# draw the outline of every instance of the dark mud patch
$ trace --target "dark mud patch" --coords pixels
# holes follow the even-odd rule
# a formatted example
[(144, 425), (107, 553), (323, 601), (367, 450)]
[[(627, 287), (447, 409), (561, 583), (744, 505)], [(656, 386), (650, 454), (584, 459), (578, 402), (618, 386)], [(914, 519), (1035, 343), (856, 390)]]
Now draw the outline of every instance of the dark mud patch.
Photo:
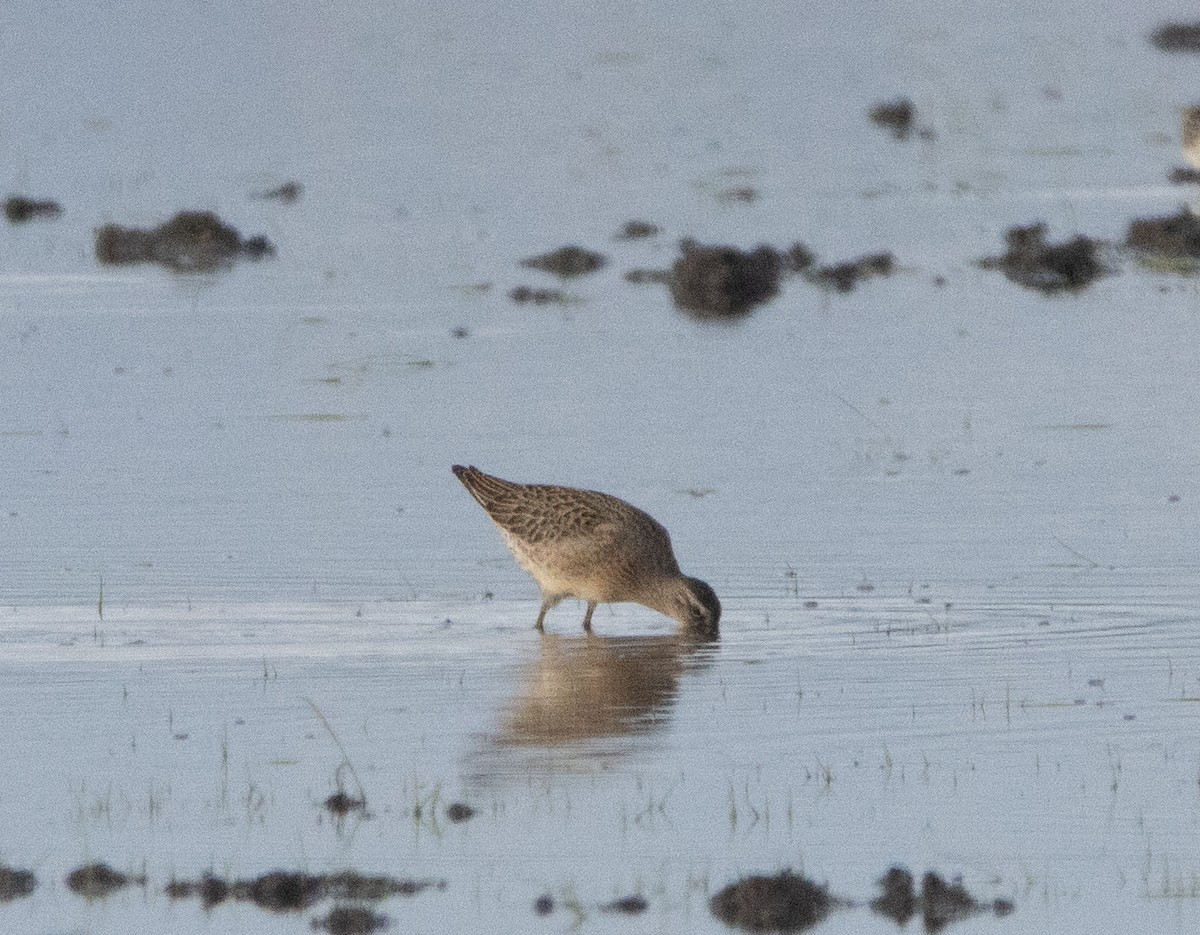
[(312, 923), (312, 929), (328, 932), (332, 935), (367, 935), (387, 927), (389, 921), (387, 916), (373, 911), (365, 907), (349, 905), (334, 905), (326, 916), (314, 919)]
[(169, 220), (151, 229), (132, 228), (110, 223), (95, 230), (95, 249), (98, 262), (108, 265), (126, 265), (142, 263), (155, 263), (177, 273), (202, 273), (228, 268), (238, 259), (257, 260), (275, 255), (275, 248), (266, 237), (260, 235), (244, 239), (236, 229), (223, 223), (212, 211), (181, 211)]
[(635, 268), (627, 271), (623, 277), (627, 282), (637, 285), (660, 284), (669, 284), (671, 280), (671, 271), (665, 269), (643, 268)]
[(30, 895), (37, 886), (36, 876), (30, 871), (0, 866), (0, 904)]
[(563, 278), (573, 278), (593, 272), (603, 267), (608, 260), (602, 255), (574, 245), (569, 245), (547, 253), (522, 260), (520, 265), (524, 267), (548, 272)]
[(727, 925), (751, 932), (798, 932), (813, 927), (823, 920), (839, 902), (829, 895), (827, 887), (818, 885), (790, 871), (785, 871), (775, 877), (748, 876), (725, 887), (711, 898), (710, 907), (713, 914)]
[(621, 231), (616, 234), (614, 239), (626, 241), (649, 238), (660, 233), (660, 227), (652, 222), (640, 220), (631, 220), (626, 222)]
[(446, 817), (453, 823), (462, 823), (470, 820), (476, 813), (474, 808), (466, 803), (457, 802), (448, 805), (445, 811)]
[(36, 199), (15, 195), (7, 197), (4, 203), (4, 213), (7, 220), (12, 223), (17, 224), (37, 219), (53, 219), (59, 217), (63, 211), (62, 206), (56, 201), (48, 199)]
[(704, 245), (691, 240), (681, 242), (682, 255), (673, 265), (669, 284), (673, 300), (677, 308), (697, 318), (707, 320), (741, 318), (757, 305), (767, 302), (777, 294), (784, 262), (780, 252), (764, 244), (747, 253), (731, 246)]
[(1185, 207), (1176, 214), (1164, 216), (1134, 219), (1128, 227), (1125, 244), (1133, 250), (1143, 264), (1159, 270), (1186, 274), (1195, 272), (1200, 264), (1200, 220)]
[(95, 863), (79, 867), (71, 871), (64, 882), (71, 891), (88, 900), (103, 899), (115, 892), (131, 885), (144, 885), (146, 881), (145, 876), (129, 875), (116, 870), (105, 863)]
[(601, 906), (601, 912), (628, 915), (639, 915), (645, 912), (649, 905), (647, 900), (639, 895), (631, 895), (613, 901)]
[(1005, 233), (1007, 251), (1000, 256), (986, 257), (978, 261), (981, 268), (1001, 271), (1013, 283), (1051, 295), (1063, 292), (1079, 292), (1091, 285), (1094, 281), (1109, 272), (1099, 257), (1101, 242), (1080, 234), (1070, 240), (1055, 244), (1046, 242), (1046, 225), (1040, 222), (1029, 226), (1014, 226)]
[(1200, 183), (1200, 169), (1189, 167), (1178, 166), (1171, 169), (1168, 175), (1168, 180), (1173, 184), (1191, 184)]
[(1186, 23), (1170, 22), (1161, 26), (1151, 34), (1150, 39), (1153, 45), (1162, 51), (1170, 53), (1200, 53), (1200, 22)]
[(567, 305), (570, 301), (568, 294), (559, 289), (537, 288), (525, 286), (518, 286), (509, 291), (509, 299), (518, 304), (549, 305)]
[(311, 874), (276, 870), (251, 879), (229, 881), (207, 874), (197, 881), (171, 881), (164, 890), (171, 899), (200, 898), (206, 909), (230, 900), (252, 903), (265, 910), (280, 913), (299, 912), (326, 898), (360, 901), (376, 901), (395, 896), (411, 896), (429, 888), (443, 889), (446, 882), (400, 879), (384, 876), (365, 876), (352, 871), (346, 871), (333, 874)]
[(901, 97), (894, 100), (877, 103), (868, 110), (867, 115), (872, 122), (888, 132), (898, 141), (908, 141), (914, 134), (923, 140), (931, 140), (936, 138), (936, 133), (931, 126), (917, 124), (917, 110), (911, 100), (905, 97)]
[(895, 258), (890, 252), (881, 252), (860, 257), (846, 262), (819, 267), (809, 274), (810, 281), (819, 286), (843, 293), (851, 292), (858, 284), (873, 277), (890, 275), (895, 269)]
[(289, 180), (273, 188), (257, 193), (256, 197), (265, 200), (272, 200), (289, 205), (299, 200), (303, 193), (303, 186), (299, 181)]
[(366, 812), (366, 802), (365, 798), (353, 796), (340, 789), (331, 795), (323, 802), (323, 807), (337, 817), (343, 817), (352, 812)]
[(960, 880), (948, 882), (936, 873), (928, 872), (923, 876), (921, 894), (916, 894), (913, 875), (904, 867), (892, 867), (879, 882), (884, 893), (871, 902), (871, 909), (903, 926), (915, 915), (921, 915), (926, 932), (937, 933), (950, 924), (986, 912), (1001, 916), (1011, 913), (1015, 907), (1009, 900), (999, 899), (989, 902), (981, 902), (970, 895)]

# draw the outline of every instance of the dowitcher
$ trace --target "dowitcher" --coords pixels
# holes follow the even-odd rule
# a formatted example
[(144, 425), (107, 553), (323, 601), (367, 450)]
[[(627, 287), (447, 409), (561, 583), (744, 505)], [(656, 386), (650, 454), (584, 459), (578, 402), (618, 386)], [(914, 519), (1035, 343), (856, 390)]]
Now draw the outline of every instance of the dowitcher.
[(705, 582), (681, 574), (667, 530), (646, 513), (616, 497), (593, 491), (550, 485), (513, 483), (487, 474), (473, 467), (454, 466), (452, 471), (492, 519), (521, 566), (535, 578), (543, 598), (535, 627), (543, 630), (546, 613), (564, 599), (575, 598), (588, 602), (582, 626), (590, 632), (593, 613), (599, 603), (637, 602), (670, 617), (689, 630), (716, 635), (721, 607), (714, 590)]
[(1184, 109), (1182, 124), (1182, 141), (1184, 153), (1189, 162), (1195, 167), (1200, 168), (1200, 107), (1193, 106)]

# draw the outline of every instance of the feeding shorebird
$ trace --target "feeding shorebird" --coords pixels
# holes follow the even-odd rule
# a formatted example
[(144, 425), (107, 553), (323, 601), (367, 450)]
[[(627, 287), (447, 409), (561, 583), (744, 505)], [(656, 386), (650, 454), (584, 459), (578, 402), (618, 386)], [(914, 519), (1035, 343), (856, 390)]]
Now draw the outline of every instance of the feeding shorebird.
[(637, 602), (674, 619), (690, 630), (716, 635), (722, 606), (709, 584), (681, 573), (666, 529), (646, 513), (616, 497), (593, 491), (550, 485), (513, 483), (487, 474), (474, 467), (453, 466), (452, 471), (492, 519), (519, 563), (538, 583), (543, 599), (535, 627), (543, 629), (546, 612), (568, 597), (587, 601), (583, 627), (590, 631), (593, 612), (599, 603)]

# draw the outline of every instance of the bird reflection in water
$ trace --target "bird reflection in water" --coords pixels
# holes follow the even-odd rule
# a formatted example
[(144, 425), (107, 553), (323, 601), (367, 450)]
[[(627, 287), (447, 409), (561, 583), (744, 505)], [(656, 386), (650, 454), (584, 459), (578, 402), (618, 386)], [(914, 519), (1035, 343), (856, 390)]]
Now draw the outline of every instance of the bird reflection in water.
[(670, 635), (617, 637), (544, 635), (540, 641), (540, 655), (523, 674), (518, 692), (508, 706), (496, 744), (500, 747), (560, 747), (594, 739), (619, 738), (649, 732), (664, 725), (677, 696), (681, 674), (707, 665), (717, 644), (715, 639), (705, 639), (681, 631)]

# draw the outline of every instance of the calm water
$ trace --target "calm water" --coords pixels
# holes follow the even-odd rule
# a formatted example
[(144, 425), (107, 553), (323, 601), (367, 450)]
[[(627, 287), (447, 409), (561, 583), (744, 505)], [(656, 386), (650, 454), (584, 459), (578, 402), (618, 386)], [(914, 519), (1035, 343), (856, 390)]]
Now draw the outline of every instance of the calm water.
[[(170, 878), (346, 869), (447, 882), (445, 888), (381, 903), (397, 931), (724, 931), (707, 899), (738, 876), (793, 868), (860, 903), (891, 864), (961, 877), (976, 897), (1012, 899), (1016, 914), (955, 923), (953, 932), (1194, 931), (1200, 922), (1200, 779), (1197, 525), (1200, 520), (1196, 283), (1129, 265), (1075, 298), (1044, 299), (973, 265), (1017, 222), (1120, 240), (1131, 217), (1175, 210), (1192, 192), (1164, 184), (1200, 61), (1157, 53), (1144, 37), (1178, 8), (856, 6), (800, 16), (791, 4), (719, 13), (660, 3), (602, 10), (545, 4), (383, 12), (260, 2), (163, 11), (152, 3), (59, 12), (20, 2), (0, 13), (0, 76), (9, 102), (0, 135), (6, 190), (61, 199), (62, 219), (0, 228), (0, 714), (10, 755), (0, 759), (0, 863), (36, 871), (38, 890), (0, 906), (0, 929), (33, 932), (304, 932), (327, 905), (292, 915), (166, 899)], [(560, 606), (538, 636), (536, 590), (447, 468), (468, 461), (507, 477), (604, 489), (644, 507), (670, 528), (683, 569), (714, 584), (726, 608), (720, 641), (694, 644), (641, 607), (600, 608), (595, 639), (580, 634), (581, 607)], [(792, 280), (776, 300), (735, 326), (703, 326), (674, 312), (666, 289), (626, 284), (625, 269), (670, 265), (684, 236), (738, 245), (808, 243), (827, 261), (890, 248), (901, 270), (837, 297)], [(95, 265), (91, 230), (102, 222), (156, 224), (181, 208), (206, 208), (278, 245), (278, 258), (207, 278)], [(563, 285), (574, 301), (548, 308), (512, 304), (511, 287), (561, 285), (517, 261), (572, 241), (608, 254), (604, 271)], [(147, 876), (148, 884), (89, 904), (63, 885), (70, 869), (95, 859)], [(898, 144), (863, 117), (870, 104), (908, 94), (937, 140)], [(321, 805), (349, 776), (340, 743), (367, 795), (369, 814), (335, 821)], [(860, 907), (832, 915), (819, 932), (895, 932), (892, 923)], [(251, 196), (293, 177), (306, 189), (292, 206)], [(640, 917), (606, 915), (601, 905), (636, 892), (650, 904)], [(633, 217), (663, 227), (647, 242), (611, 239)], [(546, 892), (561, 908), (540, 920), (531, 907)], [(477, 810), (461, 825), (445, 817), (452, 801)]]

